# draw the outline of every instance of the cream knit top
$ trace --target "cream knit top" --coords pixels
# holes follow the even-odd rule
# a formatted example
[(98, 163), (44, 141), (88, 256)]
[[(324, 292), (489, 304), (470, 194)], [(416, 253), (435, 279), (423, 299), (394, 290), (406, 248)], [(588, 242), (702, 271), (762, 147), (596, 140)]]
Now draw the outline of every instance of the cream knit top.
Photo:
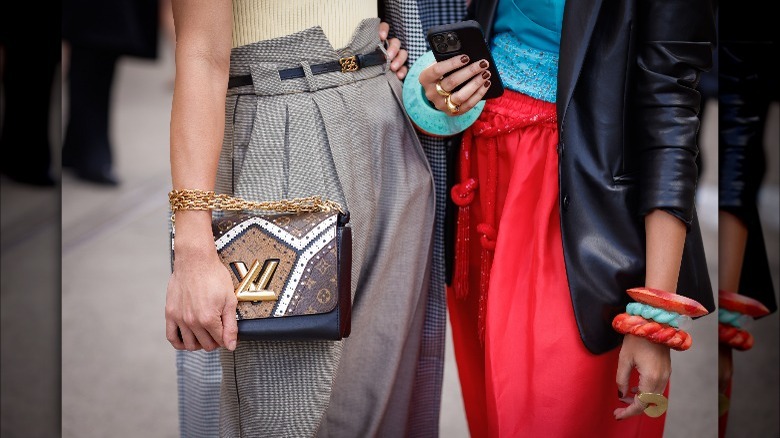
[(233, 0), (233, 33), (232, 37), (233, 47), (282, 36), (297, 32), (317, 25), (321, 27), (335, 49), (342, 48), (348, 44), (356, 27), (365, 18), (377, 17), (378, 13), (376, 0)]

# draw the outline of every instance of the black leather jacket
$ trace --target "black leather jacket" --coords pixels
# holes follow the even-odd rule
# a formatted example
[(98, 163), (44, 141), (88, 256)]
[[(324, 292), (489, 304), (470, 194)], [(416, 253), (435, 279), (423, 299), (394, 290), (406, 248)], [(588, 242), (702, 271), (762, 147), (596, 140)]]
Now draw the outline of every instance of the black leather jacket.
[[(644, 215), (655, 209), (664, 209), (686, 223), (688, 229), (678, 283), (678, 293), (694, 298), (711, 311), (715, 308), (694, 202), (697, 177), (696, 164), (700, 98), (696, 88), (700, 73), (710, 67), (715, 36), (713, 6), (710, 0), (572, 0), (566, 2), (563, 19), (558, 75), (557, 106), (560, 142), (558, 146), (561, 224), (566, 271), (579, 330), (586, 348), (600, 354), (617, 346), (621, 338), (609, 325), (613, 316), (622, 311), (629, 298), (624, 290), (644, 284), (645, 270)], [(489, 40), (498, 0), (473, 0), (469, 12), (482, 26)]]
[(721, 25), (719, 86), (719, 208), (736, 216), (749, 228), (738, 293), (757, 299), (774, 313), (777, 307), (757, 204), (758, 193), (766, 170), (766, 157), (764, 149), (764, 133), (770, 101), (780, 98), (780, 83), (777, 70), (774, 66), (778, 57), (777, 45), (771, 41), (774, 34), (773, 17), (761, 3), (749, 6), (727, 2), (720, 6), (722, 13), (732, 18)]

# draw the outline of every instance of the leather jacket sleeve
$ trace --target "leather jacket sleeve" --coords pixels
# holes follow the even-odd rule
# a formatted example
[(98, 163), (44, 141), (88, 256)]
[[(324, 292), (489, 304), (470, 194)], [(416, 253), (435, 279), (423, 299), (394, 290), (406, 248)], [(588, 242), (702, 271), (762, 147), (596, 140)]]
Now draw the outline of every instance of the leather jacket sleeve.
[(696, 157), (698, 153), (697, 138), (699, 123), (700, 94), (696, 89), (701, 72), (710, 68), (712, 60), (712, 43), (715, 33), (713, 5), (710, 0), (639, 0), (637, 15), (637, 68), (633, 103), (635, 142), (639, 159), (639, 209), (643, 216), (655, 209), (664, 209), (690, 226), (693, 216), (697, 174)]
[(770, 98), (768, 94), (768, 74), (771, 70), (763, 64), (771, 62), (768, 55), (770, 44), (759, 42), (723, 42), (721, 49), (721, 65), (719, 101), (719, 148), (720, 152), (719, 165), (719, 205), (721, 209), (728, 210), (746, 222), (745, 214), (756, 207), (757, 196), (765, 171), (764, 139), (763, 134)]

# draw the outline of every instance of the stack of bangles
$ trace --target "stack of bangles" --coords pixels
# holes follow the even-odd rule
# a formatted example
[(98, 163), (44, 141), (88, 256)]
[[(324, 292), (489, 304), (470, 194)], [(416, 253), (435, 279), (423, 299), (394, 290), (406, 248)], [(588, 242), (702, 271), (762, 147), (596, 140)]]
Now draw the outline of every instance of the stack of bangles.
[(699, 302), (683, 296), (649, 288), (634, 288), (626, 291), (636, 302), (629, 303), (626, 308), (626, 313), (619, 314), (612, 320), (612, 327), (620, 333), (642, 337), (654, 343), (662, 344), (679, 351), (688, 350), (692, 344), (692, 338), (684, 329), (690, 325), (692, 318), (705, 315), (709, 312)]
[(719, 290), (718, 329), (719, 343), (741, 351), (745, 351), (751, 349), (754, 343), (754, 339), (750, 332), (747, 330), (755, 318), (764, 316), (769, 314), (769, 310), (761, 303), (747, 296)]

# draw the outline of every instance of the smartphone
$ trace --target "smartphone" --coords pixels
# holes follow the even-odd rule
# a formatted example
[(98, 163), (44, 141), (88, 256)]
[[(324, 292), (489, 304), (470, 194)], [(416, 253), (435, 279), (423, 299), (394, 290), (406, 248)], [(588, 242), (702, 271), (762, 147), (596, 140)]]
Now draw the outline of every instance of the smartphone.
[[(435, 58), (439, 62), (456, 56), (467, 55), (470, 61), (467, 65), (485, 58), (490, 64), (488, 70), (491, 74), (490, 79), (491, 85), (482, 100), (500, 97), (504, 93), (504, 88), (490, 51), (479, 23), (473, 20), (469, 20), (441, 26), (437, 26), (430, 28), (427, 34), (427, 38)], [(457, 91), (468, 81), (452, 90)]]

